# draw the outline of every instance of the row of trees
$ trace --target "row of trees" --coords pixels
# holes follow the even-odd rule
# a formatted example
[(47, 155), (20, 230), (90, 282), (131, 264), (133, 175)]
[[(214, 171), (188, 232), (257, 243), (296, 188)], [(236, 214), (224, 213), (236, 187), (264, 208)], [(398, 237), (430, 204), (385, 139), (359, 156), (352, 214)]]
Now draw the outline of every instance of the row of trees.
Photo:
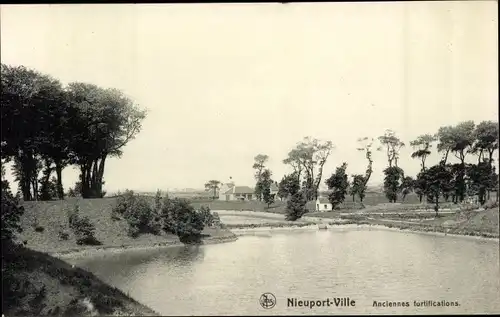
[[(421, 202), (424, 198), (429, 202), (438, 204), (439, 199), (451, 200), (455, 203), (462, 202), (469, 196), (477, 196), (480, 204), (484, 204), (490, 197), (490, 191), (498, 191), (498, 175), (495, 170), (493, 156), (498, 147), (498, 122), (484, 121), (477, 125), (472, 121), (466, 121), (453, 126), (441, 127), (434, 135), (424, 134), (411, 141), (410, 145), (413, 149), (411, 158), (419, 160), (421, 168), (415, 178), (405, 175), (403, 168), (399, 166), (400, 150), (407, 145), (390, 129), (376, 139), (366, 137), (358, 139), (357, 150), (364, 154), (367, 164), (365, 174), (352, 174), (350, 178), (347, 174), (347, 163), (343, 162), (325, 182), (329, 190), (329, 199), (335, 208), (344, 201), (346, 196), (351, 195), (354, 202), (356, 196), (362, 202), (366, 195), (367, 186), (373, 171), (373, 162), (372, 155), (374, 150), (386, 152), (387, 166), (383, 171), (384, 175), (383, 191), (389, 202), (396, 202), (399, 198), (404, 201), (407, 195), (413, 192), (417, 194)], [(292, 167), (293, 173), (284, 176), (279, 184), (278, 197), (296, 202), (292, 209), (297, 209), (296, 205), (317, 199), (319, 186), (322, 180), (323, 168), (334, 146), (330, 141), (323, 142), (307, 136), (293, 148), (282, 162)], [(274, 181), (269, 177), (273, 174), (265, 165), (269, 158), (266, 154), (259, 154), (254, 159), (255, 178), (257, 182), (255, 193), (267, 202), (266, 195), (269, 185)], [(439, 163), (428, 168), (426, 162), (435, 143), (437, 143), (437, 153), (443, 154)], [(474, 155), (478, 163), (468, 163), (467, 159)], [(450, 154), (457, 158), (458, 163), (450, 163)], [(373, 148), (377, 140), (379, 144), (378, 148)]]
[[(479, 204), (484, 204), (490, 197), (490, 191), (498, 191), (498, 175), (493, 164), (493, 156), (498, 147), (498, 123), (490, 121), (483, 121), (476, 126), (473, 121), (466, 121), (453, 126), (442, 127), (435, 135), (425, 134), (410, 142), (414, 150), (410, 157), (420, 160), (421, 169), (415, 178), (405, 175), (404, 170), (398, 166), (399, 151), (405, 144), (389, 129), (379, 140), (386, 152), (388, 165), (384, 170), (384, 194), (390, 202), (396, 202), (399, 196), (404, 200), (409, 193), (414, 192), (419, 196), (420, 202), (425, 197), (428, 202), (435, 203), (437, 211), (440, 199), (447, 201), (451, 198), (454, 203), (463, 202), (467, 196), (477, 196)], [(353, 182), (349, 182), (346, 172), (347, 164), (343, 163), (326, 182), (331, 192), (329, 198), (333, 205), (337, 206), (344, 201), (346, 194), (357, 195), (363, 201), (366, 182), (363, 187), (363, 178), (358, 175), (353, 175)], [(436, 165), (426, 168), (426, 161), (435, 142), (437, 142), (437, 152), (443, 154), (441, 159)], [(468, 155), (475, 155), (478, 163), (467, 163)], [(451, 153), (458, 159), (459, 163), (449, 163), (449, 157)], [(372, 163), (369, 158), (369, 168)], [(371, 151), (367, 151), (368, 158)]]
[[(142, 122), (146, 115), (145, 110), (140, 109), (132, 100), (116, 89), (105, 89), (92, 84), (76, 82), (63, 86), (60, 81), (50, 76), (22, 66), (10, 66), (1, 64), (1, 91), (2, 97), (1, 110), (1, 155), (2, 163), (12, 162), (14, 175), (24, 200), (41, 200), (52, 199), (55, 194), (61, 200), (64, 196), (64, 189), (62, 181), (62, 174), (65, 167), (75, 164), (80, 170), (79, 192), (85, 198), (103, 197), (104, 171), (106, 160), (111, 157), (120, 157), (124, 146), (140, 131)], [(51, 178), (54, 172), (56, 178)]]

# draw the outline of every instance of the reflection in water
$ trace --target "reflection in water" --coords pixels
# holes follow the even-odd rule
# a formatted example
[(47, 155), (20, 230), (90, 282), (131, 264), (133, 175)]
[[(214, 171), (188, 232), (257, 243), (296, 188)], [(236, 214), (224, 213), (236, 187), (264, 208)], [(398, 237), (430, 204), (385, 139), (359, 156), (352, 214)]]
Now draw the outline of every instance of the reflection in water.
[[(274, 233), (271, 238), (244, 236), (232, 243), (195, 247), (183, 247), (136, 251), (105, 255), (73, 261), (90, 270), (103, 279), (129, 293), (138, 300), (165, 315), (280, 314), (317, 314), (396, 313), (400, 314), (471, 313), (491, 313), (500, 311), (499, 260), (498, 242), (377, 230), (341, 230)], [(291, 308), (286, 306), (288, 297), (319, 300), (336, 297), (349, 297), (357, 301), (355, 307), (339, 307)], [(438, 300), (459, 301), (461, 307), (413, 307), (413, 300)], [(259, 303), (259, 295), (266, 292), (274, 293), (278, 304), (271, 310), (264, 310)], [(410, 301), (411, 307), (373, 307), (373, 301)]]

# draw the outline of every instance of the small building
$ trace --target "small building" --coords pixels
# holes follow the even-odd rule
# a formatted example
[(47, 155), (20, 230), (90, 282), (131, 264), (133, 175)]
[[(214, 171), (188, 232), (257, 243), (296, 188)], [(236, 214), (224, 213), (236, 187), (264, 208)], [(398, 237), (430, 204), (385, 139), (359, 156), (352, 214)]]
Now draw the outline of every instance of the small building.
[(247, 186), (233, 186), (224, 192), (222, 192), (219, 196), (219, 200), (232, 201), (247, 201), (254, 200), (258, 197), (254, 194), (254, 189), (251, 188)]
[(332, 205), (328, 199), (323, 197), (318, 197), (316, 201), (316, 209), (315, 207), (316, 212), (325, 212), (332, 211), (333, 209)]

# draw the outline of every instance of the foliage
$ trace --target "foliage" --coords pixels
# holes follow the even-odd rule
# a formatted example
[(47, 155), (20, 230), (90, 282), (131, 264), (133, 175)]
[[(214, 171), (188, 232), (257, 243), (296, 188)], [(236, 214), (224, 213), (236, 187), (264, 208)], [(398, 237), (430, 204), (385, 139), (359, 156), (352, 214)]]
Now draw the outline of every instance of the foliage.
[[(55, 186), (58, 199), (64, 199), (62, 179), (62, 170), (69, 164), (75, 164), (80, 168), (82, 187), (81, 193), (84, 198), (104, 197), (102, 187), (105, 161), (108, 156), (120, 156), (122, 147), (135, 137), (141, 128), (141, 123), (145, 116), (145, 111), (141, 110), (127, 97), (117, 89), (103, 89), (91, 84), (72, 83), (65, 87), (56, 79), (23, 66), (9, 66), (2, 63), (1, 68), (2, 117), (1, 115), (2, 157), (14, 159), (14, 172), (25, 201), (38, 199), (38, 194), (43, 199), (50, 199), (52, 195), (49, 182), (52, 171), (56, 172)], [(45, 172), (40, 183), (38, 173), (43, 167)], [(41, 194), (37, 187), (41, 182)]]
[(220, 188), (220, 186), (221, 182), (217, 180), (211, 180), (204, 184), (206, 190), (212, 192), (212, 198), (215, 199), (217, 198), (217, 192)]
[(209, 207), (207, 206), (201, 206), (199, 213), (202, 219), (203, 219), (203, 223), (205, 227), (212, 227), (214, 224), (214, 219), (215, 219), (211, 212)]
[(415, 150), (411, 155), (412, 158), (419, 158), (421, 161), (421, 171), (425, 170), (425, 163), (426, 159), (431, 153), (430, 148), (431, 150), (432, 144), (432, 143), (436, 141), (437, 139), (435, 135), (426, 134), (418, 136), (416, 140), (414, 140), (410, 142), (410, 144), (414, 149)]
[(306, 208), (307, 201), (306, 196), (302, 191), (300, 191), (291, 196), (291, 197), (287, 202), (285, 219), (289, 221), (295, 221), (300, 218), (309, 211)]
[(271, 186), (274, 181), (270, 178), (272, 177), (272, 173), (269, 169), (265, 169), (261, 174), (260, 176), (260, 180), (258, 182), (256, 187), (260, 188), (264, 202), (268, 205), (268, 208), (273, 202), (274, 204), (274, 195), (271, 194)]
[(348, 176), (346, 175), (347, 163), (344, 162), (340, 167), (337, 167), (335, 173), (329, 178), (325, 182), (328, 187), (328, 189), (332, 190), (328, 198), (334, 209), (339, 205), (344, 202), (349, 186)]
[(318, 195), (318, 190), (322, 177), (323, 167), (332, 150), (334, 147), (331, 141), (322, 142), (317, 139), (313, 139), (309, 137), (305, 137), (302, 141), (297, 144), (288, 154), (287, 158), (283, 160), (283, 163), (290, 165), (294, 170), (300, 182), (303, 170), (304, 174), (303, 190), (307, 200), (315, 200)]
[(392, 167), (393, 161), (396, 168), (398, 166), (399, 154), (400, 149), (406, 145), (401, 141), (396, 135), (394, 131), (387, 129), (384, 135), (378, 138), (380, 142), (386, 149), (386, 153), (389, 167)]
[(12, 194), (10, 190), (10, 184), (4, 178), (5, 172), (3, 164), (1, 167), (2, 180), (1, 181), (1, 196), (2, 194), (1, 203), (1, 242), (3, 247), (8, 243), (12, 243), (16, 233), (21, 233), (22, 229), (20, 225), (20, 219), (24, 212), (24, 208), (21, 206), (19, 206), (19, 202)]
[(191, 206), (188, 200), (179, 198), (170, 199), (166, 198), (163, 202), (162, 211), (163, 229), (165, 232), (174, 234), (178, 236), (181, 242), (186, 243), (199, 243), (201, 236), (201, 232), (204, 228), (204, 222), (205, 220), (201, 213), (196, 211), (193, 206)]
[(415, 184), (415, 180), (411, 177), (409, 176), (405, 176), (407, 177), (404, 177), (400, 186), (400, 191), (402, 195), (402, 201), (404, 201), (407, 195), (413, 191), (414, 189)]
[(126, 190), (125, 193), (118, 197), (115, 205), (112, 210), (112, 214), (115, 218), (118, 214), (125, 219), (129, 225), (129, 229), (128, 234), (132, 237), (136, 237), (143, 233), (159, 234), (160, 228), (159, 214), (156, 218), (155, 211), (144, 197), (137, 195), (132, 190)]
[(300, 188), (300, 185), (297, 173), (291, 173), (293, 174), (286, 175), (283, 177), (278, 186), (278, 196), (283, 199), (293, 195), (299, 192)]
[(252, 168), (256, 170), (255, 173), (256, 184), (255, 189), (255, 194), (259, 200), (262, 200), (265, 188), (264, 184), (262, 182), (262, 174), (265, 168), (265, 163), (269, 160), (269, 156), (264, 154), (258, 154), (258, 155), (254, 157), (254, 163), (252, 167)]
[(68, 221), (70, 229), (73, 231), (76, 238), (76, 243), (79, 245), (101, 245), (102, 243), (96, 239), (95, 234), (95, 228), (88, 217), (80, 217), (79, 213), (79, 209), (78, 205), (75, 205), (74, 209), (68, 212)]
[(492, 176), (494, 173), (492, 166), (486, 162), (482, 162), (478, 164), (468, 164), (466, 170), (467, 179), (468, 183), (468, 187), (470, 190), (469, 194), (474, 195), (478, 195), (479, 204), (483, 205), (486, 201), (487, 190), (494, 187), (493, 181), (497, 178)]
[(359, 174), (355, 174), (357, 175), (352, 175), (353, 180), (350, 189), (349, 193), (353, 198), (353, 202), (356, 195), (358, 196), (361, 202), (362, 202), (365, 197), (365, 191), (366, 193), (367, 185), (366, 176), (365, 176)]
[(452, 180), (453, 176), (450, 171), (444, 164), (440, 163), (440, 164), (433, 166), (424, 172), (422, 177), (426, 183), (426, 193), (428, 200), (435, 203), (435, 207), (436, 215), (438, 215), (439, 205), (439, 199), (448, 189)]
[(396, 166), (385, 168), (384, 173), (385, 177), (384, 178), (384, 192), (389, 202), (393, 203), (397, 201), (397, 195), (399, 191), (401, 185), (400, 184), (402, 178), (404, 174), (402, 169)]

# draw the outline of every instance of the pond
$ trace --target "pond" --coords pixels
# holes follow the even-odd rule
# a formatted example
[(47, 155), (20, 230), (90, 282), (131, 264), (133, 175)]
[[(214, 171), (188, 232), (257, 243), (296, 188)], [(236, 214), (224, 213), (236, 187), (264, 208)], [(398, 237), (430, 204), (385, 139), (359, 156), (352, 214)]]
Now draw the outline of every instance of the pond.
[[(279, 232), (268, 235), (241, 236), (237, 241), (223, 244), (127, 251), (116, 253), (97, 253), (90, 257), (66, 260), (91, 271), (105, 281), (129, 294), (137, 300), (164, 315), (248, 315), (355, 314), (395, 314), (491, 313), (500, 312), (500, 296), (499, 245), (497, 241), (362, 228), (336, 228), (331, 230)], [(315, 307), (289, 306), (300, 301), (315, 301)], [(275, 303), (260, 296), (265, 293), (273, 293), (267, 299), (276, 299)], [(350, 304), (344, 307), (336, 306), (340, 302)]]

